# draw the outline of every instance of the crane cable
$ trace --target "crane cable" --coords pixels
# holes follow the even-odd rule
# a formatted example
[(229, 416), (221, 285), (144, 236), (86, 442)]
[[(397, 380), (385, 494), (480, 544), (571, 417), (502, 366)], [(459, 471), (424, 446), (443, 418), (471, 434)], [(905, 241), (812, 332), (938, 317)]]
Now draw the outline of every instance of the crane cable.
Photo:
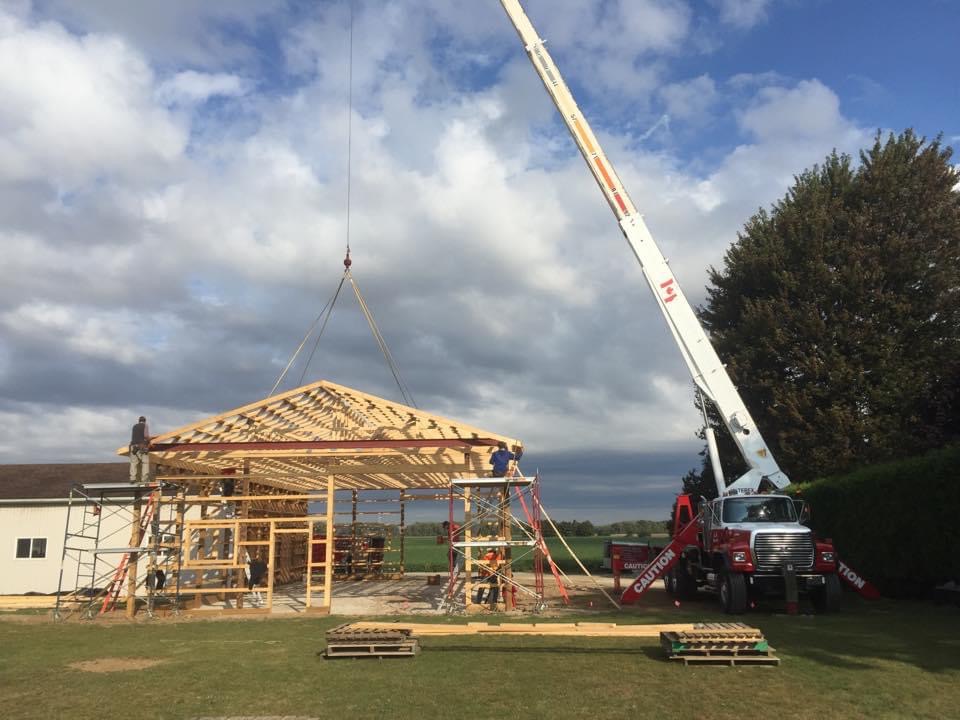
[(352, 170), (352, 136), (354, 16), (353, 0), (350, 0), (348, 83), (347, 181), (346, 214), (346, 256), (344, 260), (345, 269), (333, 297), (329, 300), (308, 329), (303, 339), (270, 391), (269, 396), (274, 394), (307, 342), (319, 322), (323, 319), (313, 347), (302, 372), (298, 385), (302, 385), (308, 369), (318, 347), (344, 283), (348, 279), (377, 344), (383, 355), (405, 403), (415, 408), (417, 407), (411, 391), (402, 378), (398, 366), (363, 297), (350, 269), (352, 264), (350, 249)]
[(349, 278), (358, 302), (379, 347), (397, 384), (405, 403), (415, 408), (418, 407), (409, 388), (403, 380), (398, 366), (363, 297), (358, 286), (348, 268), (344, 276)]
[(348, 71), (348, 97), (347, 150), (347, 179), (346, 214), (346, 256), (345, 265), (348, 273), (349, 271), (350, 242), (351, 220), (352, 163), (352, 125), (353, 103), (353, 70), (354, 18), (354, 11), (353, 0), (349, 0), (349, 38)]
[[(325, 329), (334, 305), (338, 297), (345, 278), (342, 278), (334, 295), (321, 310), (317, 317), (308, 329), (303, 339), (273, 386), (268, 396), (269, 397), (273, 395), (283, 380), (316, 327), (320, 320), (325, 319), (317, 338), (317, 342)], [(316, 351), (316, 343), (313, 350)], [(313, 356), (313, 352), (311, 352), (311, 360)], [(303, 377), (301, 376), (301, 385)]]

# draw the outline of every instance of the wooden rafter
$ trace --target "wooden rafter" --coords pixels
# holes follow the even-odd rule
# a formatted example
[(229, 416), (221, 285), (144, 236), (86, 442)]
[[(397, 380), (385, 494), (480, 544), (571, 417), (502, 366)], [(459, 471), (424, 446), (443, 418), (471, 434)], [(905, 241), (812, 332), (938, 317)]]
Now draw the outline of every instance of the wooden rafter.
[[(489, 456), (499, 442), (520, 446), (518, 440), (326, 381), (318, 381), (179, 428), (153, 438), (150, 458), (161, 465), (197, 476), (216, 477), (245, 466), (245, 474), (263, 484), (293, 492), (323, 489), (332, 476), (338, 489), (447, 488), (453, 478), (483, 475), (489, 471)], [(118, 454), (127, 455), (127, 448), (120, 448)]]

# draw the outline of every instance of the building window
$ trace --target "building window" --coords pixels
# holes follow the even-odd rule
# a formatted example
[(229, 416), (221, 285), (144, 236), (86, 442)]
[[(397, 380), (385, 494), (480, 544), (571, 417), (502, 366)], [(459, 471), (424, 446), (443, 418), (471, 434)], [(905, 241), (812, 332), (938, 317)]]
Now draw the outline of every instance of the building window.
[(18, 538), (17, 545), (16, 558), (46, 558), (46, 550), (47, 538)]

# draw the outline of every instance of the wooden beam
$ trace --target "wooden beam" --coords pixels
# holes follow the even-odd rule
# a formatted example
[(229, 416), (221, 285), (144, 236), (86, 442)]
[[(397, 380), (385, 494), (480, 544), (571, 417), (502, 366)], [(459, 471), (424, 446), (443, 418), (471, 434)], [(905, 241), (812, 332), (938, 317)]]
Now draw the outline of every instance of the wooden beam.
[(521, 635), (603, 637), (659, 638), (660, 632), (693, 632), (696, 626), (691, 623), (618, 625), (614, 623), (508, 623), (501, 624), (469, 623), (464, 625), (415, 623), (396, 623), (369, 621), (352, 623), (349, 628), (359, 630), (384, 629), (408, 630), (413, 634), (420, 636), (469, 635)]
[(277, 450), (281, 451), (300, 450), (356, 449), (375, 448), (442, 448), (489, 447), (498, 445), (498, 440), (494, 438), (436, 438), (432, 439), (406, 438), (405, 439), (363, 440), (263, 441), (235, 442), (167, 442), (150, 444), (150, 452), (166, 452), (189, 453), (195, 452)]

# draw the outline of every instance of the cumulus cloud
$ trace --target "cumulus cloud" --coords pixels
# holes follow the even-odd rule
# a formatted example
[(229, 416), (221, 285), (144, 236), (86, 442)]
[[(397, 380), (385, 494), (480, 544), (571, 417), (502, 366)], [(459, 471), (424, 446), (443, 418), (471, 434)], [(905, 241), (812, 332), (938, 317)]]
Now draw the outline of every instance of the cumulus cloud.
[(772, 4), (772, 0), (711, 0), (712, 4), (717, 7), (722, 21), (740, 29), (749, 29), (766, 19), (767, 9)]
[(795, 138), (824, 137), (851, 124), (840, 113), (838, 95), (817, 80), (802, 81), (792, 88), (778, 87), (766, 87), (759, 92), (749, 107), (737, 116), (741, 127), (762, 142)]
[(202, 73), (190, 70), (178, 73), (158, 86), (156, 93), (158, 100), (164, 104), (191, 103), (200, 103), (217, 96), (228, 97), (236, 97), (245, 94), (248, 90), (246, 80), (236, 75), (224, 73)]
[(150, 66), (119, 37), (98, 35), (74, 36), (57, 24), (29, 26), (7, 14), (0, 23), (0, 93), (6, 100), (0, 108), (0, 178), (17, 181), (34, 180), (73, 185), (107, 173), (123, 173), (173, 161), (182, 151), (186, 141), (185, 128), (152, 100), (153, 76)]
[(44, 0), (38, 4), (50, 14), (81, 33), (89, 32), (117, 34), (129, 39), (137, 49), (162, 63), (174, 62), (207, 69), (224, 67), (257, 60), (254, 40), (258, 32), (269, 31), (271, 19), (289, 6), (285, 0), (171, 0), (160, 3), (142, 3), (123, 0), (85, 0), (79, 3), (72, 0)]
[(675, 83), (664, 86), (659, 92), (669, 114), (675, 118), (686, 120), (691, 119), (704, 119), (717, 97), (717, 89), (714, 80), (705, 74), (687, 81)]
[[(339, 282), (347, 240), (352, 245), (355, 275), (421, 408), (525, 439), (535, 462), (557, 469), (558, 487), (581, 485), (586, 471), (602, 475), (608, 487), (666, 483), (696, 463), (698, 421), (687, 370), (610, 213), (498, 7), (433, 0), (410, 7), (379, 2), (356, 5), (352, 116), (348, 116), (346, 5), (321, 3), (293, 19), (268, 2), (176, 5), (214, 40), (205, 41), (169, 10), (101, 0), (81, 6), (52, 0), (43, 7), (4, 13), (0, 25), (0, 93), (16, 100), (0, 109), (0, 241), (4, 250), (0, 305), (0, 448), (7, 460), (105, 460), (125, 439), (131, 420), (144, 411), (160, 432), (265, 396), (307, 327)], [(607, 151), (692, 301), (702, 301), (704, 278), (751, 212), (782, 194), (793, 174), (836, 147), (853, 149), (864, 133), (844, 115), (836, 93), (816, 79), (793, 82), (762, 72), (729, 80), (704, 74), (660, 87), (672, 58), (683, 53), (695, 20), (694, 5), (656, 0), (601, 3), (531, 0), (528, 9), (574, 86), (590, 85), (585, 102)], [(322, 377), (392, 398), (398, 394), (349, 293), (343, 295), (309, 369), (296, 365), (287, 385)], [(666, 146), (653, 153), (640, 140), (661, 114), (644, 112), (654, 94), (670, 117), (689, 119), (719, 110), (728, 91), (747, 98), (736, 119), (737, 143), (703, 172)], [(84, 430), (57, 451), (35, 427), (68, 429), (80, 424)], [(551, 458), (597, 457), (589, 469), (563, 470)], [(243, 33), (269, 18), (269, 49)], [(620, 98), (620, 108), (595, 103), (599, 96)], [(604, 469), (601, 459), (614, 454), (620, 464)], [(636, 110), (636, 122), (618, 121)]]

